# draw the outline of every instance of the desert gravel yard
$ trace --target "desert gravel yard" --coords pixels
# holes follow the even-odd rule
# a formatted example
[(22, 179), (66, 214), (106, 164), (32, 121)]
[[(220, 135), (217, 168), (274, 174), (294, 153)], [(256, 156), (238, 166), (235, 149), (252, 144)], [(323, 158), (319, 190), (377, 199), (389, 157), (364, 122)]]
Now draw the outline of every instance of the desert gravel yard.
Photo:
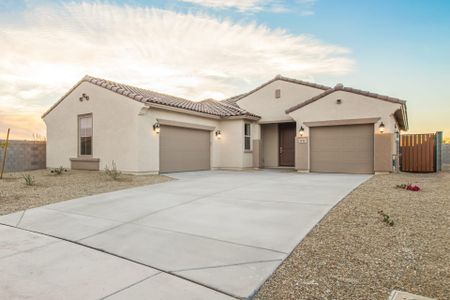
[[(386, 300), (393, 289), (403, 290), (438, 299), (449, 299), (450, 291), (450, 173), (430, 174), (404, 174), (377, 175), (363, 184), (350, 194), (341, 202), (314, 228), (263, 286), (255, 298), (260, 299), (375, 299)], [(394, 188), (398, 184), (418, 184), (423, 190), (415, 192)], [(378, 213), (382, 209), (394, 222), (393, 227), (385, 224), (382, 216)]]
[[(48, 170), (37, 170), (33, 171), (10, 173), (6, 173), (0, 183), (0, 215), (8, 214), (14, 212), (57, 202), (81, 197), (101, 193), (113, 191), (139, 186), (163, 182), (171, 180), (169, 177), (157, 175), (145, 175), (138, 176), (122, 174), (117, 180), (113, 180), (102, 172), (90, 171), (79, 171), (75, 170), (64, 172), (60, 175), (54, 175)], [(36, 185), (30, 186), (25, 185), (24, 174), (30, 174), (34, 179)]]

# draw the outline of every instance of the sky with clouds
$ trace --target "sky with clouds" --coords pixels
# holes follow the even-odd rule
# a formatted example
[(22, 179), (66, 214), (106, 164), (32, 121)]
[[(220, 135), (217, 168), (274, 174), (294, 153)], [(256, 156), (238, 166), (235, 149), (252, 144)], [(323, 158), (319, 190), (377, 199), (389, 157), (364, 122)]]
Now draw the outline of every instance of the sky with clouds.
[(195, 100), (210, 98), (221, 99), (250, 90), (278, 74), (333, 86), (338, 83), (408, 100), (408, 109), (411, 132), (429, 132), (443, 130), (450, 134), (450, 57), (450, 21), (447, 16), (450, 12), (450, 4), (446, 1), (405, 1), (271, 0), (239, 0), (93, 1), (3, 0), (0, 3), (0, 138), (10, 126), (15, 139), (31, 139), (34, 132), (45, 136), (45, 126), (40, 117), (43, 112), (86, 74), (155, 90)]

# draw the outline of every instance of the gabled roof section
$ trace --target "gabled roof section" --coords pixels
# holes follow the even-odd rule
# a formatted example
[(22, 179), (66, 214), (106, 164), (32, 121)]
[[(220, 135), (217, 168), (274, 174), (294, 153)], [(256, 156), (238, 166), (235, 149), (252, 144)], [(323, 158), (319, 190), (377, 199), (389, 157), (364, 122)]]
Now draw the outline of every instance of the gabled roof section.
[(259, 90), (275, 81), (279, 80), (283, 81), (302, 85), (314, 88), (323, 90), (327, 90), (331, 88), (330, 87), (323, 85), (309, 82), (301, 80), (285, 77), (281, 75), (277, 75), (276, 77), (268, 81), (254, 89), (248, 92), (222, 100), (221, 102), (225, 102), (234, 106), (239, 107), (237, 103), (239, 100)]
[[(313, 97), (290, 108), (285, 111), (288, 114), (292, 112), (310, 104), (326, 96), (338, 91), (343, 91), (364, 96), (372, 98), (379, 100), (400, 104), (402, 108), (400, 109), (401, 118), (396, 117), (403, 130), (407, 130), (408, 128), (407, 114), (406, 105), (406, 101), (400, 99), (374, 93), (348, 87), (344, 87), (342, 84), (338, 84), (333, 88), (329, 89), (320, 94)], [(396, 114), (399, 115), (399, 113), (397, 110)]]
[(290, 108), (286, 110), (286, 114), (292, 112), (300, 108), (310, 104), (320, 99), (337, 91), (343, 91), (356, 94), (373, 98), (389, 102), (405, 105), (407, 101), (399, 99), (370, 92), (343, 86), (342, 84), (338, 84), (333, 88), (331, 88), (320, 94), (309, 99)]
[(119, 83), (87, 75), (83, 78), (52, 106), (42, 117), (44, 117), (51, 111), (61, 102), (76, 88), (83, 82), (88, 82), (116, 93), (147, 105), (154, 104), (185, 110), (188, 112), (195, 112), (223, 118), (230, 117), (245, 117), (260, 118), (258, 116), (238, 107), (212, 99), (209, 99), (198, 102), (153, 91)]

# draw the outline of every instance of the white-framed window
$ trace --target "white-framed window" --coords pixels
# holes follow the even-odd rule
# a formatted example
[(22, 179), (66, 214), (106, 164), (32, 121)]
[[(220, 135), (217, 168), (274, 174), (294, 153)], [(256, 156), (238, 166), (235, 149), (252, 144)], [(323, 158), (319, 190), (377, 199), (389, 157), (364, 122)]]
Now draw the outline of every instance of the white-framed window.
[(85, 115), (80, 115), (78, 118), (79, 141), (79, 156), (92, 156), (93, 129), (93, 119), (92, 114), (87, 114)]
[(244, 150), (250, 151), (251, 149), (251, 124), (249, 123), (245, 123), (244, 126)]
[(281, 98), (281, 89), (276, 89), (275, 92), (275, 98), (277, 99)]

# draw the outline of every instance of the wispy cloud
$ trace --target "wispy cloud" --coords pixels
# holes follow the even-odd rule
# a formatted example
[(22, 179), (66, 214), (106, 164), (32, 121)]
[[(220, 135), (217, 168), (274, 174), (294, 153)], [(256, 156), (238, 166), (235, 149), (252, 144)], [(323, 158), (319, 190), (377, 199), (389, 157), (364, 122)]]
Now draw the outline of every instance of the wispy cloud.
[[(221, 0), (179, 0), (179, 1), (196, 5), (209, 8), (218, 9), (233, 9), (241, 12), (250, 13), (255, 13), (263, 11), (266, 11), (274, 13), (285, 13), (300, 10), (301, 15), (311, 15), (312, 10), (315, 0), (298, 0), (293, 2), (280, 0), (229, 0), (225, 1)], [(306, 14), (303, 11), (310, 12)]]
[[(273, 30), (261, 25), (235, 22), (217, 19), (203, 14), (181, 14), (170, 11), (138, 7), (121, 6), (109, 4), (73, 3), (61, 6), (35, 7), (25, 12), (19, 22), (4, 24), (0, 20), (0, 93), (1, 97), (0, 108), (0, 131), (4, 130), (8, 116), (17, 114), (35, 116), (43, 112), (85, 74), (106, 78), (197, 100), (209, 97), (222, 98), (244, 91), (277, 74), (312, 80), (318, 74), (345, 74), (352, 70), (353, 62), (347, 49), (325, 43), (307, 35), (293, 35), (281, 30)], [(44, 126), (39, 127), (34, 121), (30, 124), (14, 121), (13, 126), (19, 128), (33, 125), (39, 128), (29, 129), (29, 136), (34, 132), (42, 133)]]
[(272, 2), (269, 0), (229, 0), (225, 1), (221, 0), (180, 0), (181, 2), (185, 2), (207, 7), (222, 9), (236, 9), (240, 11), (260, 11), (268, 2)]

